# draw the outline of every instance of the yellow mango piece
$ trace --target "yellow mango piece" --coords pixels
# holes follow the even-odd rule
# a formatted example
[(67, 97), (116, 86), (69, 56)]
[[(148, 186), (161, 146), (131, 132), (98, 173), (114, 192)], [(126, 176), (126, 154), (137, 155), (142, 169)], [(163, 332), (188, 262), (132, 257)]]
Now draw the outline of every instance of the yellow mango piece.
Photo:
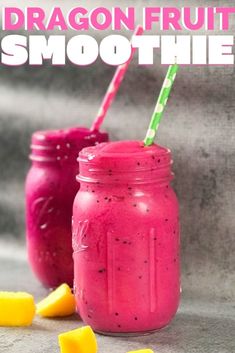
[(62, 285), (58, 287), (55, 291), (51, 292), (47, 297), (37, 304), (36, 309), (37, 307), (36, 313), (43, 317), (62, 317), (72, 315), (75, 311), (75, 298), (71, 291), (70, 287), (66, 284), (62, 284)]
[(35, 305), (33, 296), (27, 293), (21, 292), (0, 292), (0, 326), (27, 326), (31, 325), (35, 314)]
[(90, 326), (85, 326), (65, 333), (63, 333), (58, 336), (61, 353), (96, 353), (98, 349), (97, 344), (96, 338), (94, 333)]
[(140, 349), (142, 350), (131, 351), (127, 353), (154, 353), (153, 350), (149, 349)]

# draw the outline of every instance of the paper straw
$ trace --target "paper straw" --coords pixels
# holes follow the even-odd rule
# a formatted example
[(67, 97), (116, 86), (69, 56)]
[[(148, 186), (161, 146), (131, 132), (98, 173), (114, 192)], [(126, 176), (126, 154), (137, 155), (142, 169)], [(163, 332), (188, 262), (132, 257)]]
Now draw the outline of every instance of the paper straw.
[[(108, 110), (112, 103), (119, 89), (123, 79), (125, 75), (129, 65), (132, 60), (134, 55), (136, 51), (136, 48), (132, 48), (132, 51), (130, 59), (125, 63), (117, 67), (116, 71), (112, 80), (108, 88), (103, 100), (97, 116), (91, 128), (92, 131), (97, 130), (99, 130), (103, 122)], [(143, 34), (143, 28), (140, 26), (138, 26), (135, 31), (133, 35), (134, 36)]]
[(144, 142), (145, 146), (148, 146), (153, 144), (163, 113), (165, 107), (171, 91), (179, 66), (176, 64), (169, 66), (160, 94), (153, 114), (151, 120)]

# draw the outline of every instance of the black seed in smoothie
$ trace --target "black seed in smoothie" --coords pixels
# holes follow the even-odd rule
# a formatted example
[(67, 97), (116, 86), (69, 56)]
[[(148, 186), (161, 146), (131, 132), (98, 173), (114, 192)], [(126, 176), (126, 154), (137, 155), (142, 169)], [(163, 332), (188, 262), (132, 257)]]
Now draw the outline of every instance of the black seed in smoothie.
[(95, 193), (95, 190), (92, 190), (92, 193)]
[(88, 314), (88, 318), (92, 318), (91, 315)]
[(123, 244), (127, 244), (127, 241), (123, 241)]
[(116, 240), (117, 242), (121, 240), (119, 238), (115, 238), (115, 242)]
[(100, 273), (103, 273), (107, 270), (105, 268), (103, 268), (97, 271)]
[(110, 198), (109, 197), (108, 202), (111, 202), (113, 200)]
[(133, 207), (137, 207), (137, 204), (133, 204)]
[(165, 222), (168, 222), (168, 219), (166, 217)]
[(134, 318), (136, 322), (138, 319), (137, 317)]
[(132, 187), (128, 187), (128, 190), (132, 190)]
[(174, 258), (174, 262), (176, 262), (176, 258)]
[(140, 162), (137, 162), (137, 165), (140, 166)]
[(173, 234), (176, 234), (176, 231), (174, 229)]
[(156, 241), (157, 239), (155, 236), (153, 240)]
[(142, 276), (137, 277), (140, 279), (142, 279)]
[(99, 203), (99, 200), (97, 200), (97, 203)]
[(121, 268), (119, 267), (116, 269), (119, 271), (121, 271)]
[(155, 158), (155, 156), (152, 156), (153, 161)]
[(143, 262), (146, 264), (149, 262), (146, 260)]
[(121, 325), (120, 324), (116, 325), (120, 328), (121, 328)]
[(117, 312), (116, 311), (115, 316), (118, 316), (120, 314)]
[(158, 159), (158, 163), (162, 162), (160, 161), (162, 160)]
[(108, 200), (108, 197), (105, 197), (104, 200)]
[(133, 243), (130, 241), (127, 243), (130, 245)]

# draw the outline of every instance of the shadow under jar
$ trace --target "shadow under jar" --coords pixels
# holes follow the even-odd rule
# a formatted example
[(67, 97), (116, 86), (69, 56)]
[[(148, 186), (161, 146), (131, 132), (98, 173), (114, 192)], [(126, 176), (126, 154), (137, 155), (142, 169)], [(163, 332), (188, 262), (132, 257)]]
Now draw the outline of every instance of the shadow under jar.
[(180, 295), (179, 232), (178, 204), (176, 196), (170, 185), (173, 175), (171, 171), (171, 154), (169, 150), (157, 145), (146, 147), (140, 141), (122, 141), (118, 142), (106, 143), (93, 147), (84, 149), (79, 155), (80, 171), (78, 178), (80, 189), (74, 201), (73, 214), (73, 233), (74, 269), (75, 273), (74, 288), (78, 311), (85, 323), (90, 325), (97, 332), (112, 335), (127, 335), (144, 334), (162, 328), (172, 320), (178, 308)]
[(33, 271), (37, 277), (45, 286), (54, 288), (65, 282), (71, 286), (73, 285), (72, 233), (71, 228), (72, 208), (74, 199), (76, 194), (79, 189), (79, 185), (76, 180), (76, 176), (79, 172), (79, 166), (77, 162), (77, 157), (79, 152), (82, 148), (94, 145), (100, 142), (108, 141), (108, 133), (94, 132), (84, 128), (72, 128), (70, 129), (62, 130), (40, 131), (33, 134), (31, 147), (32, 151), (30, 157), (32, 164), (26, 180), (26, 219), (27, 245), (29, 262)]

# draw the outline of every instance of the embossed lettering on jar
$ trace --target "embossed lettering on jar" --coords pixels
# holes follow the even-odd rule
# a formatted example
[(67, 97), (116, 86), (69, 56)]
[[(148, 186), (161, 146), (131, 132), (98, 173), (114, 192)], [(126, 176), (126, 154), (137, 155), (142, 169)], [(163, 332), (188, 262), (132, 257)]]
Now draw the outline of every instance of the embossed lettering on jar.
[(173, 177), (171, 170), (172, 159), (170, 151), (162, 146), (154, 145), (145, 148), (142, 142), (134, 141), (123, 141), (105, 144), (85, 149), (79, 154), (80, 172), (78, 177), (81, 187), (75, 199), (73, 211), (73, 237), (75, 284), (75, 295), (79, 312), (83, 320), (99, 332), (122, 335), (145, 333), (161, 328), (168, 324), (174, 316), (179, 305), (180, 291), (179, 238), (178, 202), (170, 183)]

